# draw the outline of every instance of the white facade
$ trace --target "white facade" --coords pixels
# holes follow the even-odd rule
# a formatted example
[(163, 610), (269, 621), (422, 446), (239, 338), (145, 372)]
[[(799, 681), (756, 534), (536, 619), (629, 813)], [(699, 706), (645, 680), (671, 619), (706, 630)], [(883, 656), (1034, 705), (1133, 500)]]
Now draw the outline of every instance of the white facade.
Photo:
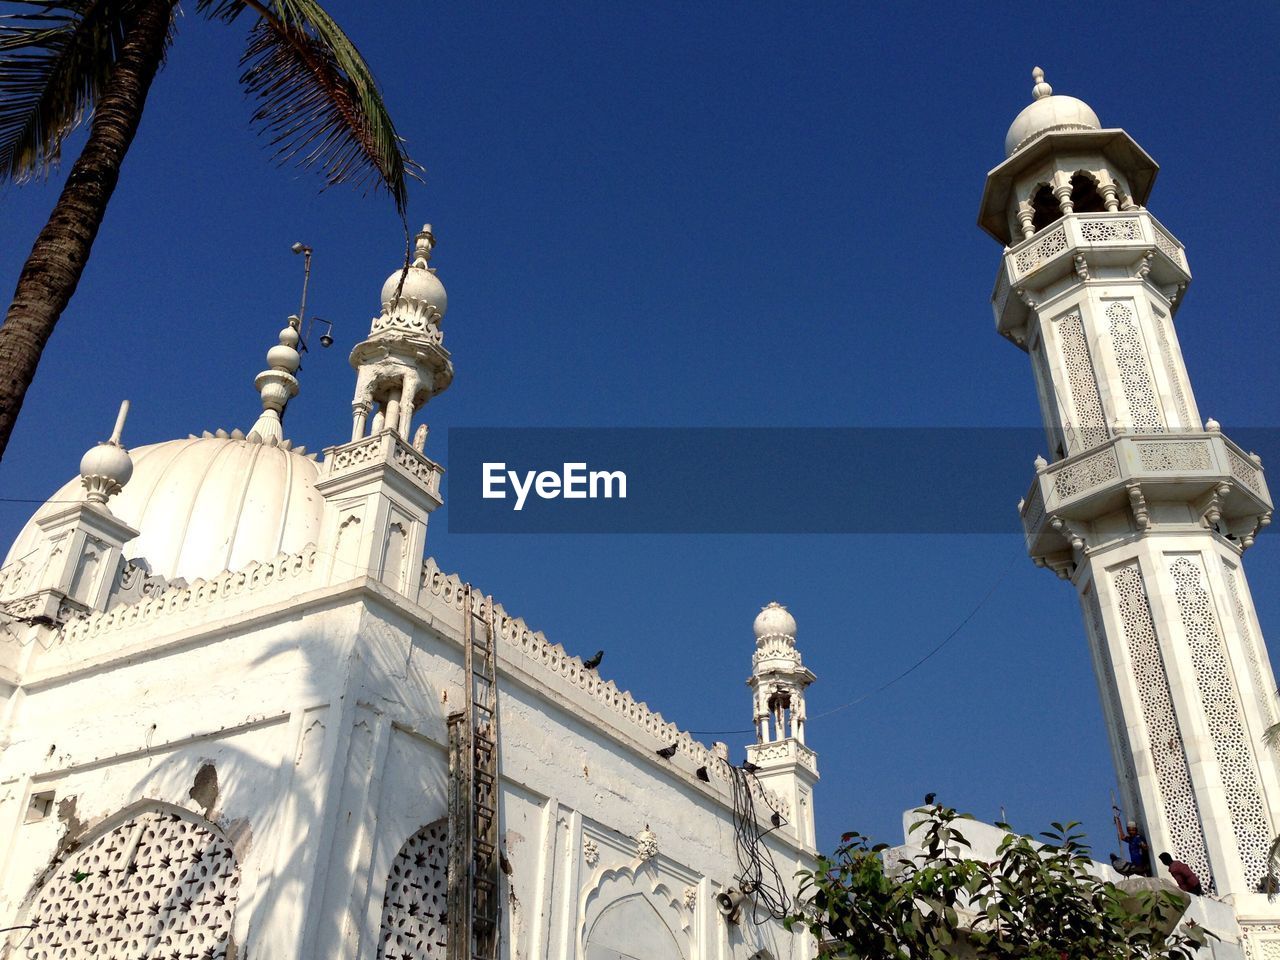
[[(0, 569), (0, 686), (4, 694), (0, 764), (0, 926), (12, 925), (0, 955), (18, 958), (139, 957), (404, 960), (445, 957), (447, 717), (463, 707), (463, 583), (423, 556), (429, 514), (440, 505), (440, 469), (424, 455), (425, 428), (413, 429), (413, 415), (453, 377), (441, 330), (445, 292), (428, 263), (434, 239), (425, 229), (404, 282), (392, 274), (370, 336), (351, 355), (358, 372), (350, 440), (316, 458), (282, 440), (281, 415), (297, 388), (297, 332), (287, 326), (257, 380), (264, 413), (248, 434), (222, 431), (123, 452), (117, 435), (85, 457), (82, 474), (36, 512)], [(497, 605), (502, 892), (501, 955), (513, 958), (803, 959), (813, 955), (807, 935), (788, 933), (746, 901), (732, 921), (718, 911), (715, 896), (741, 884), (734, 842), (734, 784), (748, 785), (766, 845), (784, 878), (812, 863), (814, 756), (806, 747), (796, 769), (763, 763), (759, 779), (730, 768), (726, 751), (707, 748)]]
[(1208, 890), (1233, 907), (1252, 956), (1272, 957), (1280, 950), (1280, 905), (1262, 893), (1268, 848), (1280, 825), (1280, 771), (1261, 737), (1280, 716), (1273, 676), (1242, 566), (1242, 555), (1271, 517), (1272, 506), (1259, 458), (1232, 443), (1213, 420), (1202, 422), (1172, 324), (1191, 278), (1182, 244), (1144, 207), (1157, 166), (1122, 129), (1102, 129), (1092, 110), (1074, 98), (1054, 96), (1037, 69), (1033, 103), (1015, 121), (1006, 142), (1008, 159), (989, 174), (979, 223), (1006, 246), (993, 298), (997, 329), (1031, 356), (1051, 457), (1036, 459), (1037, 477), (1020, 508), (1031, 557), (1074, 585), (1081, 600), (1125, 806), (1142, 822), (1153, 852), (1167, 851), (1196, 870)]

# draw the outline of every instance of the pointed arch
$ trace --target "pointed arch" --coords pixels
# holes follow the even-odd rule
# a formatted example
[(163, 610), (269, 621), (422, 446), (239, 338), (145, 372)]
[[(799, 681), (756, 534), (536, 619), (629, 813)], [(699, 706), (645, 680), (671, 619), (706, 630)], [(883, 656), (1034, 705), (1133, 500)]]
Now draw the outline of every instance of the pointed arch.
[(445, 957), (448, 942), (446, 925), (448, 838), (447, 818), (442, 818), (422, 828), (404, 843), (392, 863), (384, 897), (377, 960), (438, 960)]
[(230, 955), (233, 917), (241, 878), (231, 842), (215, 824), (182, 808), (148, 800), (125, 810), (103, 823), (81, 846), (53, 869), (35, 895), (27, 920), (33, 927), (18, 956), (35, 960), (61, 960), (66, 957), (111, 955), (128, 956), (166, 956), (179, 950), (210, 960), (226, 960)]
[(587, 936), (585, 956), (587, 960), (684, 960), (678, 941), (659, 911), (643, 892), (634, 892), (613, 901), (596, 917)]
[(582, 897), (579, 917), (579, 942), (586, 960), (683, 960), (689, 955), (692, 912), (671, 890), (652, 860), (635, 866), (631, 865), (600, 871), (594, 885), (585, 891)]

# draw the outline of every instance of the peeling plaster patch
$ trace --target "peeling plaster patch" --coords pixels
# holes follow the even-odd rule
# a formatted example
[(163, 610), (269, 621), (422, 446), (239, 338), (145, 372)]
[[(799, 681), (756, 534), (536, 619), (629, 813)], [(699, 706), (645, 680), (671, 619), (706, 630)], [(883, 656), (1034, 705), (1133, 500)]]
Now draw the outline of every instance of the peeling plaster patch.
[(196, 775), (189, 793), (190, 798), (203, 808), (203, 813), (206, 819), (212, 819), (212, 812), (216, 805), (219, 798), (219, 787), (216, 767), (212, 762), (206, 761), (200, 768)]
[(65, 831), (58, 844), (58, 854), (62, 854), (78, 846), (80, 840), (88, 825), (77, 816), (77, 796), (73, 795), (63, 798), (57, 805), (57, 818), (65, 825)]

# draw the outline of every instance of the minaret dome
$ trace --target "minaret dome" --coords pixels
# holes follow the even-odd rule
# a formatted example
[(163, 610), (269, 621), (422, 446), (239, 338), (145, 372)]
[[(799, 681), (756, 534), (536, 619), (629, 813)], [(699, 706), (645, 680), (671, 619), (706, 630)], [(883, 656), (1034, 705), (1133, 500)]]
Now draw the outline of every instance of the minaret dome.
[(1010, 126), (1005, 141), (1005, 157), (1011, 156), (1022, 147), (1048, 132), (1100, 130), (1102, 126), (1096, 114), (1089, 105), (1074, 97), (1054, 94), (1052, 88), (1044, 79), (1044, 71), (1038, 66), (1033, 69), (1033, 102), (1021, 111)]

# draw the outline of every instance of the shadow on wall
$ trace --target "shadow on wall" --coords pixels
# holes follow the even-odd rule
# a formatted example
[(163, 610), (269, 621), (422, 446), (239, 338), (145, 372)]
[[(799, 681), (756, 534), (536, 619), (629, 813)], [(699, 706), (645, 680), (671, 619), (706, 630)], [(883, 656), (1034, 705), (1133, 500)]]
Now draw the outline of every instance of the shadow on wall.
[[(363, 612), (358, 630), (344, 641), (306, 630), (301, 616), (246, 666), (254, 672), (283, 657), (293, 658), (290, 712), (266, 718), (270, 704), (248, 705), (249, 718), (221, 731), (182, 736), (169, 744), (69, 767), (48, 784), (67, 782), (75, 794), (61, 797), (63, 832), (51, 861), (34, 882), (12, 922), (39, 926), (7, 933), (4, 958), (63, 958), (69, 945), (124, 944), (133, 956), (180, 945), (210, 958), (367, 955), (379, 934), (389, 873), (425, 826), (445, 812), (444, 714), (437, 690), (447, 678), (443, 648)], [(83, 809), (96, 784), (127, 805), (104, 816), (87, 817)], [(143, 717), (162, 708), (164, 691), (133, 707)], [(148, 769), (129, 784), (120, 782), (129, 765), (142, 762)], [(384, 768), (396, 767), (394, 796), (383, 790)], [(191, 707), (183, 716), (205, 719), (199, 707)], [(310, 929), (302, 945), (298, 936), (305, 917)], [(352, 907), (369, 901), (366, 913), (352, 916)], [(202, 696), (217, 699), (211, 682)], [(199, 661), (200, 647), (184, 656)], [(206, 698), (209, 718), (218, 713)]]

